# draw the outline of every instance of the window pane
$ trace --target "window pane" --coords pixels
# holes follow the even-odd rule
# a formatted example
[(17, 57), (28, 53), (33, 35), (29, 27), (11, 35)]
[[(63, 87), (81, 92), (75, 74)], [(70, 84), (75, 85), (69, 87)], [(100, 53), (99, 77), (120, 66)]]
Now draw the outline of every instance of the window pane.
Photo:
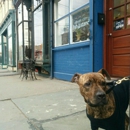
[(55, 38), (55, 42), (56, 46), (59, 46), (69, 43), (69, 18), (68, 17), (64, 19), (59, 21), (60, 22), (55, 23), (55, 31), (56, 29), (55, 36), (56, 34)]
[(42, 6), (40, 6), (34, 13), (34, 41), (35, 45), (34, 48), (34, 52), (36, 60), (42, 60), (43, 54), (43, 23), (42, 10)]
[(124, 29), (124, 19), (120, 19), (122, 20), (118, 20), (114, 22), (114, 30), (119, 30)]
[(28, 13), (27, 8), (24, 4), (23, 6), (23, 10), (24, 14), (23, 12), (24, 18), (24, 20), (28, 20)]
[(2, 63), (2, 45), (0, 43), (0, 63)]
[(22, 20), (22, 4), (20, 4), (18, 8), (17, 16), (18, 18), (18, 22), (19, 24)]
[(55, 16), (55, 20), (69, 13), (69, 1), (67, 0), (55, 0), (55, 13), (56, 11)]
[(87, 7), (79, 11), (78, 11), (72, 15), (72, 25), (73, 23), (72, 28), (72, 32), (73, 32), (72, 34), (73, 38), (73, 42), (83, 41), (85, 40), (89, 40), (89, 6), (87, 6)]
[(7, 64), (7, 44), (3, 44), (3, 52), (4, 64)]
[(8, 38), (12, 33), (12, 22), (8, 27)]
[(80, 7), (80, 6), (84, 6), (82, 5), (89, 3), (89, 0), (70, 0), (71, 4), (71, 11), (72, 11)]
[(22, 25), (21, 23), (18, 27), (18, 36), (19, 50), (19, 60), (23, 60), (23, 36)]
[(128, 17), (127, 20), (127, 28), (130, 28), (130, 17)]
[(130, 4), (128, 4), (127, 7), (127, 15), (130, 15)]
[(118, 6), (125, 3), (125, 0), (114, 0), (114, 7)]
[(12, 55), (13, 57), (12, 52), (12, 38), (11, 36), (8, 40), (8, 49), (9, 53), (8, 51), (9, 57), (9, 65), (12, 65), (13, 63), (13, 59)]
[(118, 19), (122, 17), (124, 17), (125, 11), (125, 7), (123, 6), (121, 7), (120, 7), (114, 10), (114, 19)]
[(33, 5), (34, 9), (43, 1), (41, 0), (33, 0)]

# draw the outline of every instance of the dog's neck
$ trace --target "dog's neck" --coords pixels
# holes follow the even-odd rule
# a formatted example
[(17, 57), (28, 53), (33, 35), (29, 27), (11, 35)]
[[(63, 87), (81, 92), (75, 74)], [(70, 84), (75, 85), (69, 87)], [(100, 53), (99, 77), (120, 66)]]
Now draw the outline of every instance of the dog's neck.
[(97, 107), (92, 107), (87, 104), (86, 109), (87, 107), (87, 114), (97, 119), (101, 119), (108, 118), (113, 115), (113, 114), (115, 110), (115, 101), (114, 97), (113, 92), (109, 92), (111, 93), (107, 94), (108, 98), (108, 103), (106, 105)]

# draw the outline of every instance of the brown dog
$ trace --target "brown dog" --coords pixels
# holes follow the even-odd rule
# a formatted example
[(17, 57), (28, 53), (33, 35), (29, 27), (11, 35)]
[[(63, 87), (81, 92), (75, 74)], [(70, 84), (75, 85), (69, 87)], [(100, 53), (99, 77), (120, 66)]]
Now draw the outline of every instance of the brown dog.
[(129, 79), (127, 78), (122, 79), (115, 82), (115, 85), (107, 85), (105, 78), (106, 77), (109, 81), (110, 79), (110, 77), (108, 73), (105, 69), (102, 69), (97, 72), (90, 73), (84, 74), (75, 74), (72, 79), (72, 82), (76, 82), (79, 86), (80, 92), (84, 99), (86, 103), (86, 113), (91, 122), (91, 126), (92, 130), (98, 130), (98, 128), (102, 128), (106, 130), (126, 130), (128, 129), (129, 119), (127, 115), (125, 113), (128, 106), (129, 98)]

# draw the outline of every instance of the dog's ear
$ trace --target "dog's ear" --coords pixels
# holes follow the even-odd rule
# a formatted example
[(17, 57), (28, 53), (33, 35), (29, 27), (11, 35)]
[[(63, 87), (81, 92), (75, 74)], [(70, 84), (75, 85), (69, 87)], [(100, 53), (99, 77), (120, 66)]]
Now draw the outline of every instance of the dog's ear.
[(76, 82), (77, 83), (79, 79), (79, 77), (82, 75), (77, 73), (75, 74), (74, 75), (71, 80), (71, 82)]
[(111, 78), (108, 72), (103, 68), (99, 70), (98, 73), (100, 73), (109, 80), (111, 80)]

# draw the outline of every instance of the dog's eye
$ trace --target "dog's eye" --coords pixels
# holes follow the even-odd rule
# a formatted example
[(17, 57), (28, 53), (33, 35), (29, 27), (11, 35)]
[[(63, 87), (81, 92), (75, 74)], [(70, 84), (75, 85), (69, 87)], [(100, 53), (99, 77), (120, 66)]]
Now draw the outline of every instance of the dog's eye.
[(89, 87), (91, 84), (91, 82), (88, 82), (83, 85)]

